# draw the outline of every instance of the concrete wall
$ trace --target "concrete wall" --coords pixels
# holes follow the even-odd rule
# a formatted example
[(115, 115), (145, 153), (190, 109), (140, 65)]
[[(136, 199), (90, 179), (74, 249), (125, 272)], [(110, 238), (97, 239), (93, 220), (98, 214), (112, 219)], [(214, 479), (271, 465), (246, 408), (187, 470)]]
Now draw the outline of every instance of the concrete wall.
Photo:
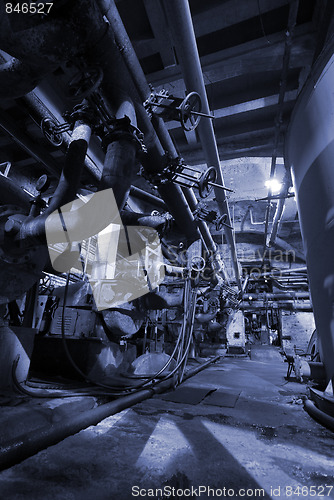
[(283, 340), (283, 348), (288, 350), (292, 349), (295, 344), (299, 350), (300, 349), (306, 352), (308, 343), (315, 328), (315, 325), (313, 313), (307, 312), (294, 312), (282, 311), (282, 336), (290, 336), (292, 340)]

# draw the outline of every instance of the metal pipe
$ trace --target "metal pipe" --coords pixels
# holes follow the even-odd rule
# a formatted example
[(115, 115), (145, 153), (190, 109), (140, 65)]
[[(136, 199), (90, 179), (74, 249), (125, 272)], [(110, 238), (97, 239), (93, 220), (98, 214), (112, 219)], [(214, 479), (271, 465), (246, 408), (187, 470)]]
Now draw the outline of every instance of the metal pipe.
[[(54, 445), (68, 437), (92, 425), (96, 425), (104, 419), (151, 397), (155, 394), (161, 393), (171, 388), (176, 384), (174, 376), (172, 379), (161, 382), (151, 388), (142, 390), (130, 395), (122, 397), (93, 409), (77, 414), (73, 417), (51, 425), (38, 430), (34, 430), (28, 433), (1, 445), (0, 450), (0, 470), (6, 469), (18, 463), (48, 447)], [(184, 380), (188, 379), (219, 359), (221, 356), (216, 356), (205, 363), (191, 370), (185, 375)]]
[[(195, 91), (199, 93), (202, 101), (202, 111), (207, 114), (211, 114), (205, 87), (191, 14), (188, 0), (165, 0), (164, 4), (178, 57), (184, 80), (188, 91)], [(217, 183), (224, 187), (224, 182), (212, 121), (207, 119), (202, 119), (197, 128), (205, 156), (208, 166), (214, 166), (217, 172)], [(225, 234), (231, 250), (234, 271), (237, 284), (241, 291), (241, 285), (240, 270), (237, 255), (233, 230), (225, 226)], [(231, 226), (231, 219), (227, 200), (225, 192), (221, 189), (215, 188), (215, 195), (219, 207), (220, 213), (227, 215), (226, 224)]]
[[(59, 122), (52, 112), (40, 98), (36, 92), (30, 92), (17, 100), (28, 112), (37, 125), (41, 124), (42, 119), (50, 119), (55, 122), (56, 125), (59, 125)], [(85, 167), (89, 173), (93, 178), (93, 182), (100, 181), (103, 166), (100, 162), (96, 163), (90, 156), (89, 150), (85, 159)], [(67, 132), (62, 133), (63, 143), (66, 149), (69, 145), (71, 141), (71, 134)], [(39, 95), (42, 92), (43, 99), (45, 94), (45, 99), (48, 100), (47, 94), (41, 91), (39, 89)]]
[(125, 204), (129, 194), (133, 177), (135, 172), (136, 148), (135, 144), (127, 140), (119, 140), (110, 143), (107, 148), (102, 176), (100, 184), (100, 188), (112, 188), (114, 193), (115, 199), (119, 210), (122, 210)]
[[(97, 0), (102, 13), (109, 22), (111, 27), (123, 59), (122, 64), (125, 64), (136, 92), (131, 91), (131, 95), (137, 94), (134, 101), (137, 114), (138, 124), (145, 136), (145, 143), (149, 154), (142, 158), (142, 163), (144, 168), (148, 174), (162, 171), (166, 164), (166, 160), (165, 153), (167, 152), (170, 158), (174, 159), (178, 157), (175, 147), (162, 119), (153, 117), (152, 124), (147, 113), (142, 104), (149, 96), (151, 91), (139, 62), (123, 24), (114, 1), (115, 0)], [(197, 228), (195, 224), (193, 216), (190, 210), (183, 193), (180, 188), (172, 183), (167, 183), (158, 185), (158, 190), (167, 205), (177, 224), (184, 232), (188, 239), (193, 240), (197, 239)]]
[[(282, 70), (280, 84), (278, 102), (278, 109), (275, 122), (275, 130), (274, 145), (271, 163), (270, 179), (271, 181), (274, 177), (278, 152), (280, 133), (283, 120), (283, 111), (285, 94), (287, 86), (291, 51), (293, 34), (297, 19), (299, 0), (293, 0), (290, 2), (289, 13), (287, 31), (286, 31)], [(263, 253), (264, 254), (267, 247), (267, 239), (269, 224), (269, 220), (271, 201), (271, 190), (269, 187), (268, 194), (268, 200), (266, 209)], [(283, 203), (282, 212), (284, 205)]]
[[(217, 251), (217, 247), (209, 231), (207, 224), (202, 220), (198, 220), (197, 223), (199, 229), (203, 239), (203, 241), (208, 251), (215, 255), (216, 251)], [(192, 212), (194, 212), (198, 204), (197, 200), (193, 191), (186, 188), (182, 188), (183, 193)]]
[(0, 65), (0, 80), (1, 98), (17, 98), (33, 90), (43, 78), (50, 70), (50, 68), (46, 68), (34, 67), (34, 68), (30, 65), (18, 60), (14, 58), (11, 58)]
[(130, 191), (130, 196), (141, 200), (145, 202), (145, 203), (149, 203), (165, 211), (169, 210), (168, 209), (166, 205), (163, 201), (163, 200), (154, 195), (143, 190), (135, 186), (131, 186)]
[(309, 400), (306, 400), (304, 404), (304, 408), (309, 415), (323, 425), (332, 431), (334, 431), (334, 418), (326, 413), (317, 408), (314, 402)]
[(264, 294), (259, 293), (251, 294), (253, 293), (245, 294), (243, 295), (243, 299), (244, 301), (261, 300), (275, 300), (294, 299), (298, 299), (309, 300), (310, 296), (308, 292), (300, 292), (292, 293), (294, 292), (290, 293), (262, 293)]
[(290, 170), (286, 165), (286, 168), (283, 182), (284, 188), (278, 201), (273, 221), (271, 232), (269, 238), (269, 246), (274, 246), (276, 239), (280, 226), (287, 198), (289, 193), (289, 189), (292, 184)]
[[(65, 163), (59, 182), (50, 204), (43, 214), (31, 220), (30, 219), (23, 223), (16, 239), (25, 246), (32, 244), (41, 244), (46, 243), (45, 226), (46, 219), (51, 213), (65, 204), (75, 199), (76, 193), (78, 188), (86, 154), (91, 134), (91, 127), (81, 120), (78, 120), (75, 124), (69, 148), (66, 156)], [(76, 217), (73, 217), (73, 224), (77, 223)], [(67, 231), (71, 233), (71, 228), (67, 226)], [(85, 220), (81, 222), (85, 225)]]

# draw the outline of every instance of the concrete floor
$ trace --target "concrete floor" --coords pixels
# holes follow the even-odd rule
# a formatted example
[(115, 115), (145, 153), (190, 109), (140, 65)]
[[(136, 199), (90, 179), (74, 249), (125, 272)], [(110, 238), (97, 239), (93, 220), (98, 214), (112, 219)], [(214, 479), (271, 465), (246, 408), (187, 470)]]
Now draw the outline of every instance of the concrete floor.
[[(284, 377), (287, 367), (275, 352), (270, 361), (226, 358), (190, 379), (184, 385), (191, 387), (223, 388), (240, 395), (234, 408), (205, 405), (205, 399), (196, 405), (184, 404), (167, 401), (160, 395), (104, 420), (98, 425), (87, 429), (41, 452), (18, 465), (0, 473), (0, 498), (41, 500), (62, 499), (126, 500), (137, 497), (131, 494), (133, 485), (146, 489), (136, 498), (190, 498), (187, 490), (185, 496), (164, 496), (150, 490), (168, 485), (177, 489), (195, 488), (193, 498), (199, 493), (198, 486), (215, 488), (220, 498), (231, 497), (233, 488), (237, 497), (240, 488), (252, 490), (243, 498), (334, 498), (334, 464), (333, 453), (334, 435), (312, 420), (303, 409), (301, 397), (306, 393), (305, 385), (286, 381)], [(201, 494), (199, 498), (219, 498), (210, 491)], [(264, 488), (265, 492), (263, 496), (255, 490)]]

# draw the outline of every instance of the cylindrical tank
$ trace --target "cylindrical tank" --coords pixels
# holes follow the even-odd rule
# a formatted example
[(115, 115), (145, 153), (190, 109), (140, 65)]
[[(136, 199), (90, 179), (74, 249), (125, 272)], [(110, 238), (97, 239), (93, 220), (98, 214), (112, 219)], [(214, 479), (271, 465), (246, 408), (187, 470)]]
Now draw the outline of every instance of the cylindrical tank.
[(321, 345), (321, 358), (324, 363), (328, 380), (333, 379), (334, 373), (334, 42), (333, 39), (320, 56), (296, 104), (287, 134), (286, 149), (286, 160), (292, 168), (302, 234), (306, 255), (310, 287), (316, 326)]

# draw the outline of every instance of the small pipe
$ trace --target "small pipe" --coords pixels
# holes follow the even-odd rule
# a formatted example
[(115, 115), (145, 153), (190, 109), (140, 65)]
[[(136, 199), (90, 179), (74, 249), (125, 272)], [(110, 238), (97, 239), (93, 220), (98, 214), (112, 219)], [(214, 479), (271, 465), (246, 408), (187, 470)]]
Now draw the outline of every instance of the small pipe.
[[(188, 90), (196, 91), (200, 95), (204, 113), (210, 114), (210, 110), (204, 82), (192, 19), (188, 0), (165, 0), (164, 4), (173, 38), (180, 65), (185, 83)], [(217, 145), (211, 120), (201, 120), (197, 128), (204, 152), (207, 164), (214, 167), (217, 173), (217, 183), (224, 186), (224, 182)], [(232, 261), (235, 277), (239, 290), (241, 290), (241, 282), (240, 271), (236, 249), (234, 233), (229, 227), (226, 227), (225, 232), (232, 256)], [(220, 213), (227, 215), (226, 225), (231, 226), (231, 220), (228, 202), (224, 191), (215, 187), (215, 193)]]
[(331, 416), (325, 413), (318, 408), (316, 406), (314, 402), (309, 400), (306, 400), (304, 404), (304, 408), (309, 415), (316, 420), (321, 424), (326, 427), (332, 431), (334, 431), (334, 418)]
[[(56, 444), (69, 436), (75, 434), (92, 425), (96, 425), (102, 420), (151, 397), (155, 394), (159, 394), (173, 387), (175, 383), (175, 378), (155, 384), (157, 385), (149, 389), (145, 389), (133, 394), (119, 398), (117, 400), (110, 402), (88, 411), (77, 414), (72, 419), (65, 419), (58, 423), (56, 423), (38, 430), (34, 430), (2, 444), (0, 448), (0, 471), (8, 468), (19, 463), (42, 450)], [(185, 380), (195, 375), (220, 358), (220, 356), (216, 356), (208, 361), (185, 374), (184, 380)]]
[(130, 196), (137, 198), (147, 203), (151, 203), (153, 205), (166, 211), (168, 210), (168, 208), (162, 199), (135, 186), (131, 186), (130, 191)]
[[(281, 128), (283, 120), (283, 116), (284, 100), (288, 82), (288, 77), (293, 36), (298, 14), (299, 0), (290, 0), (288, 22), (286, 33), (282, 69), (280, 82), (278, 102), (278, 109), (275, 121), (275, 131), (274, 144), (271, 162), (270, 181), (274, 178), (276, 166), (278, 150)], [(267, 247), (267, 239), (269, 227), (269, 221), (271, 201), (271, 188), (268, 191), (268, 200), (266, 209), (265, 224), (263, 250), (263, 256)], [(284, 204), (283, 202), (282, 210), (283, 212)], [(277, 224), (279, 224), (279, 218)], [(275, 236), (276, 239), (277, 232)]]
[[(57, 187), (50, 204), (43, 214), (33, 219), (28, 220), (22, 224), (16, 240), (25, 245), (46, 243), (45, 226), (46, 219), (51, 213), (65, 204), (75, 199), (76, 194), (84, 164), (84, 162), (91, 134), (91, 128), (87, 124), (80, 120), (75, 123), (70, 145), (68, 149), (63, 170)], [(77, 223), (76, 217), (74, 215), (72, 224)], [(67, 230), (70, 234), (71, 230), (68, 226)]]

